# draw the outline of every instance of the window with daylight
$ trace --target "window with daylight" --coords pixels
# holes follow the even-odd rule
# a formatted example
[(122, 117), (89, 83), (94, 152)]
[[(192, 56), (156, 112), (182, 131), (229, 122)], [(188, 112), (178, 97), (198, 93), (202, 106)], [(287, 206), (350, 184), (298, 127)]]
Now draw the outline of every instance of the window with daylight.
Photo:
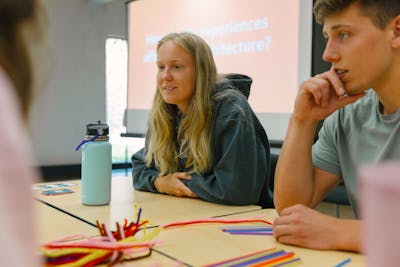
[(127, 40), (120, 38), (107, 38), (106, 43), (106, 113), (107, 122), (110, 128), (110, 141), (112, 145), (112, 158), (113, 164), (122, 164), (130, 163), (130, 158), (132, 154), (144, 146), (144, 138), (139, 138), (121, 137), (121, 133), (126, 133), (126, 128), (124, 124), (124, 116), (127, 105), (127, 75), (128, 71), (127, 64), (127, 59), (128, 55), (127, 48)]

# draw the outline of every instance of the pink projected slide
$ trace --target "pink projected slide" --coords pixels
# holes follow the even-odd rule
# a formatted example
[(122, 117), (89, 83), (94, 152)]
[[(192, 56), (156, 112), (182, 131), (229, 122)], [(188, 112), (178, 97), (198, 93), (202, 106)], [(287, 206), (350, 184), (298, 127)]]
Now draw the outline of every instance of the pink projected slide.
[(254, 78), (249, 101), (254, 110), (259, 113), (290, 113), (292, 108), (298, 85), (299, 7), (301, 1), (295, 0), (163, 0), (140, 0), (131, 2), (129, 6), (129, 52), (128, 109), (150, 109), (156, 86), (156, 45), (158, 40), (169, 32), (191, 31), (203, 37), (212, 48), (219, 73), (242, 73)]

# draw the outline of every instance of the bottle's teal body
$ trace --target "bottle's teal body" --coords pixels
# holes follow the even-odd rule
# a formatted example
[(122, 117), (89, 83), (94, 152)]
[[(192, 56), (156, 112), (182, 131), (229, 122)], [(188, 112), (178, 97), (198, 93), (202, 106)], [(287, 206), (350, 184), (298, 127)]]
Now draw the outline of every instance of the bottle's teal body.
[(112, 147), (108, 140), (95, 140), (85, 143), (82, 147), (82, 164), (81, 168), (82, 190), (82, 204), (87, 205), (106, 205), (110, 203), (111, 197), (111, 186), (112, 164)]

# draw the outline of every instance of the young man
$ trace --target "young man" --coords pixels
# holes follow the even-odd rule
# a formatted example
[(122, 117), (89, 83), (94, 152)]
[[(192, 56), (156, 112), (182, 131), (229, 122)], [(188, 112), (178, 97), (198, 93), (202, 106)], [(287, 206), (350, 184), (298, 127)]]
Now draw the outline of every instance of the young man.
[[(400, 160), (400, 0), (317, 0), (314, 5), (314, 14), (318, 22), (323, 23), (323, 31), (327, 41), (323, 58), (332, 64), (331, 69), (302, 83), (298, 93), (285, 140), (280, 155), (275, 175), (274, 203), (280, 216), (274, 223), (274, 236), (283, 243), (317, 249), (330, 249), (362, 251), (362, 222), (357, 220), (347, 220), (330, 217), (319, 213), (313, 209), (336, 184), (343, 180), (348, 191), (349, 198), (356, 215), (358, 216), (357, 170), (361, 165), (384, 160)], [(313, 146), (313, 138), (317, 122), (325, 118), (318, 140)]]

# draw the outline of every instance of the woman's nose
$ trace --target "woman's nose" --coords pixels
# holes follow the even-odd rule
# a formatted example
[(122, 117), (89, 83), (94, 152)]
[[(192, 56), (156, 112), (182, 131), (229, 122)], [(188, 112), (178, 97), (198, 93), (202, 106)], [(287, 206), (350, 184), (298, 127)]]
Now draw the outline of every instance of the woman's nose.
[(173, 77), (171, 72), (169, 68), (166, 68), (163, 73), (162, 78), (163, 76), (163, 79), (167, 80), (171, 80), (172, 78)]

